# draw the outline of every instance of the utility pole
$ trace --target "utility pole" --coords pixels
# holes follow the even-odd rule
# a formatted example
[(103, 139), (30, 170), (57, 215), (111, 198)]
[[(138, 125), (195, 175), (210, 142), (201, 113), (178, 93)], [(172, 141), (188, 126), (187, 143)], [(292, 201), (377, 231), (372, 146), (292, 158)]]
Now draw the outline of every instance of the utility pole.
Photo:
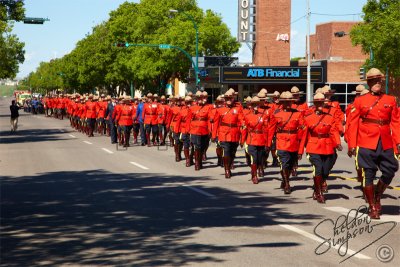
[(306, 100), (308, 104), (312, 103), (313, 97), (313, 93), (311, 89), (311, 71), (310, 52), (310, 5), (309, 0), (307, 0), (307, 87), (306, 91), (307, 95), (307, 100)]

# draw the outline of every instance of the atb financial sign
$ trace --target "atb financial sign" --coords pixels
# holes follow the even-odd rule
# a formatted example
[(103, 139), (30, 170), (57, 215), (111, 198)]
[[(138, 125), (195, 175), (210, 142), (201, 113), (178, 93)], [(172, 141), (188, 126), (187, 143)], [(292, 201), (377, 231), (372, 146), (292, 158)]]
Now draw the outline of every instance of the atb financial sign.
[[(299, 84), (307, 82), (307, 67), (244, 67), (240, 68), (234, 67), (224, 67), (222, 70), (222, 83), (257, 83), (261, 84), (272, 83), (297, 83)], [(324, 67), (311, 67), (311, 83), (325, 83), (326, 79), (324, 73)]]
[(253, 2), (253, 0), (238, 0), (238, 5), (239, 3), (238, 10), (238, 41), (241, 42), (250, 42), (253, 40), (252, 35), (255, 35), (254, 34), (251, 17), (255, 15), (250, 11), (255, 8), (255, 6)]

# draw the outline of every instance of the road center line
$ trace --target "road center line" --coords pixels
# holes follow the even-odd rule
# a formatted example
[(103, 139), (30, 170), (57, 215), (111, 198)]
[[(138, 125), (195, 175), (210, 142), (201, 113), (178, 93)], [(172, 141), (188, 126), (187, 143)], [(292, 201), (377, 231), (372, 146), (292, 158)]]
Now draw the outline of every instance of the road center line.
[(110, 154), (111, 154), (115, 153), (111, 151), (106, 148), (103, 148), (101, 149)]
[(92, 143), (88, 141), (82, 141), (87, 144), (92, 145)]
[(138, 163), (134, 162), (130, 162), (130, 164), (134, 165), (142, 169), (146, 170), (150, 169)]
[(198, 189), (198, 188), (187, 185), (181, 185), (191, 190), (206, 196), (208, 197), (215, 198), (215, 195), (209, 193), (201, 189)]
[[(350, 213), (348, 212), (351, 210), (343, 207), (324, 207), (324, 209), (325, 209), (339, 213), (345, 215), (349, 214), (349, 215), (349, 217), (354, 217), (354, 212)], [(400, 216), (398, 215), (381, 215), (380, 218), (381, 221), (394, 221), (400, 223)], [(368, 215), (364, 215), (362, 216), (366, 216)]]
[[(324, 240), (314, 235), (300, 229), (296, 227), (290, 225), (284, 224), (280, 224), (278, 225), (286, 229), (294, 232), (308, 238), (318, 242), (318, 243), (322, 244), (324, 241)], [(353, 256), (356, 258), (363, 259), (371, 259), (371, 258), (363, 254), (359, 253)], [(349, 255), (353, 254), (356, 252), (348, 248), (347, 253)], [(331, 246), (337, 250), (339, 250), (339, 245), (335, 245), (337, 246)], [(329, 244), (325, 243), (326, 246), (329, 246), (327, 245)]]
[(68, 135), (71, 136), (69, 137), (75, 138), (77, 137), (71, 134)]

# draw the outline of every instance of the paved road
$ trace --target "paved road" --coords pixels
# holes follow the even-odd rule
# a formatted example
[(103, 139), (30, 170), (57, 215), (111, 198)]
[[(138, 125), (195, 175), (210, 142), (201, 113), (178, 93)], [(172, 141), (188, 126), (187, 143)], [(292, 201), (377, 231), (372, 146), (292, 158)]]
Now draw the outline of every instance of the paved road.
[[(204, 169), (198, 172), (174, 161), (173, 149), (165, 147), (131, 147), (126, 151), (116, 149), (106, 137), (97, 136), (89, 138), (71, 129), (67, 120), (58, 120), (21, 113), (18, 133), (9, 134), (9, 98), (2, 98), (0, 103), (1, 233), (1, 266), (94, 266), (98, 265), (141, 266), (333, 266), (344, 260), (342, 266), (359, 266), (363, 264), (383, 266), (400, 266), (399, 222), (400, 174), (396, 177), (392, 187), (384, 193), (382, 221), (368, 221), (364, 215), (351, 213), (343, 227), (348, 211), (364, 205), (355, 177), (353, 160), (341, 152), (330, 180), (326, 204), (319, 204), (311, 199), (312, 174), (307, 160), (302, 160), (298, 177), (290, 179), (294, 192), (288, 197), (279, 188), (280, 182), (277, 168), (268, 168), (264, 179), (257, 185), (251, 184), (248, 166), (244, 166), (244, 151), (240, 151), (233, 178), (225, 180), (222, 168), (214, 167), (216, 162), (214, 149), (210, 148), (209, 157)], [(394, 251), (394, 258), (388, 263), (382, 263), (375, 255), (381, 245), (389, 245)], [(380, 251), (381, 258), (388, 258), (391, 251), (383, 247)], [(351, 238), (345, 243), (343, 236), (351, 233)], [(344, 243), (341, 249), (331, 243)]]

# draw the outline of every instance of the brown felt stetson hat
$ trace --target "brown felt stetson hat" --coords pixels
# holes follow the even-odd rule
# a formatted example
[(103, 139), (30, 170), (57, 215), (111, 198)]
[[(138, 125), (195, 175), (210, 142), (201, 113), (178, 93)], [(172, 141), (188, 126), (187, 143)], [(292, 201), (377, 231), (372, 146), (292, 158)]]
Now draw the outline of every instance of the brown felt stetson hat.
[(384, 78), (384, 75), (379, 69), (375, 68), (371, 68), (366, 74), (366, 80), (378, 78)]
[(234, 97), (234, 93), (233, 92), (228, 90), (224, 95), (223, 97), (226, 98), (230, 98)]
[(313, 102), (324, 102), (325, 100), (325, 95), (322, 93), (317, 93), (314, 95)]
[(356, 90), (351, 92), (352, 95), (360, 94), (364, 89), (366, 89), (364, 85), (363, 84), (359, 84), (358, 86), (357, 84)]
[(361, 96), (369, 93), (369, 90), (368, 89), (364, 89), (360, 94)]
[(257, 104), (261, 102), (261, 100), (258, 96), (254, 96), (253, 98), (252, 96), (250, 103), (253, 104)]
[(299, 95), (306, 94), (302, 91), (300, 91), (300, 90), (297, 86), (293, 86), (290, 91), (292, 95)]
[(295, 101), (297, 100), (293, 98), (293, 94), (290, 92), (289, 91), (284, 91), (286, 92), (282, 92), (282, 94), (280, 94), (279, 102), (280, 101)]

